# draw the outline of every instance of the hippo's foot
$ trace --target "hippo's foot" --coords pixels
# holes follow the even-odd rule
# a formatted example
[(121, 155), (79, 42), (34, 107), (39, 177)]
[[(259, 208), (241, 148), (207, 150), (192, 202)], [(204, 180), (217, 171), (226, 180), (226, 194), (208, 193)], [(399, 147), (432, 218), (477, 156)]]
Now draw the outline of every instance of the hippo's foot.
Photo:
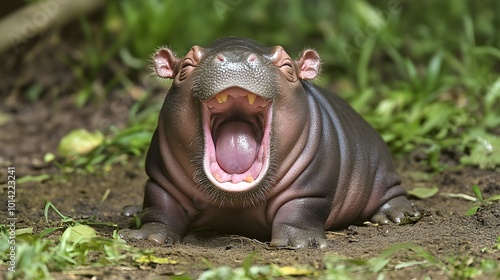
[(291, 247), (299, 249), (300, 248), (317, 248), (324, 249), (330, 247), (327, 240), (323, 229), (313, 230), (309, 230), (295, 227), (287, 225), (282, 227), (278, 234), (274, 234), (270, 243), (270, 247)]
[(412, 205), (405, 196), (398, 196), (386, 202), (372, 218), (371, 221), (375, 223), (382, 224), (389, 224), (391, 221), (397, 224), (401, 224), (412, 223), (420, 220), (422, 216), (421, 213), (414, 209)]
[(150, 222), (142, 225), (141, 229), (123, 229), (118, 232), (121, 238), (126, 239), (140, 239), (149, 240), (155, 242), (159, 244), (172, 244), (181, 241), (182, 237), (174, 232), (175, 231), (165, 224), (156, 222)]

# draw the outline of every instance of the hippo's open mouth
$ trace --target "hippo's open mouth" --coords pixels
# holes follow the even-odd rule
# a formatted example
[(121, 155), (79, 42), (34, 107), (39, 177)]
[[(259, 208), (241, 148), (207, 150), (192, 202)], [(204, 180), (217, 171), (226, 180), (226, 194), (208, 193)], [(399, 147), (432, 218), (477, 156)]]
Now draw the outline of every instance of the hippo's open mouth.
[(257, 95), (238, 87), (231, 87), (219, 93), (203, 103), (203, 125), (205, 146), (204, 163), (204, 169), (207, 176), (212, 183), (222, 190), (233, 192), (247, 191), (257, 185), (265, 175), (269, 167), (270, 143), (270, 127), (272, 111), (271, 109), (272, 103)]

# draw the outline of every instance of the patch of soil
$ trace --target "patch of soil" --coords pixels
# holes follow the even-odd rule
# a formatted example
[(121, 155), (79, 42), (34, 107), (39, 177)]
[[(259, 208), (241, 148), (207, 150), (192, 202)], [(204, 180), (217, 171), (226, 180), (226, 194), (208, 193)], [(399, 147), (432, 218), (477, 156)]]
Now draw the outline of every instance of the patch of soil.
[[(240, 266), (248, 255), (254, 251), (253, 264), (274, 264), (282, 266), (309, 266), (315, 268), (324, 268), (323, 258), (327, 255), (335, 254), (348, 257), (365, 259), (379, 256), (382, 251), (394, 244), (401, 243), (413, 243), (421, 246), (444, 262), (477, 257), (500, 260), (500, 252), (491, 249), (496, 243), (496, 239), (500, 234), (500, 205), (496, 203), (469, 217), (463, 215), (474, 203), (461, 199), (444, 196), (445, 193), (464, 193), (472, 195), (471, 186), (477, 183), (486, 198), (500, 193), (500, 172), (486, 171), (469, 168), (454, 168), (434, 176), (432, 180), (424, 182), (413, 179), (416, 167), (403, 160), (397, 162), (406, 188), (437, 185), (441, 191), (429, 199), (413, 201), (424, 214), (423, 219), (414, 224), (399, 226), (352, 226), (347, 229), (326, 233), (332, 247), (326, 250), (312, 249), (294, 250), (269, 248), (265, 243), (239, 236), (231, 236), (208, 231), (193, 232), (187, 235), (183, 243), (168, 247), (159, 247), (147, 242), (134, 242), (130, 244), (142, 248), (154, 248), (156, 256), (165, 257), (178, 261), (178, 264), (165, 264), (141, 266), (122, 266), (53, 273), (55, 279), (87, 279), (92, 276), (102, 279), (161, 279), (166, 276), (179, 275), (198, 276), (210, 266)], [(18, 185), (16, 194), (17, 208), (17, 228), (34, 227), (36, 233), (46, 227), (43, 215), (43, 209), (46, 201), (50, 201), (63, 213), (76, 218), (94, 216), (100, 221), (117, 223), (122, 227), (128, 227), (131, 219), (121, 215), (122, 208), (129, 204), (141, 204), (146, 177), (141, 159), (133, 159), (126, 165), (113, 167), (109, 173), (98, 175), (73, 174), (65, 179)], [(9, 116), (9, 121), (2, 126), (0, 137), (0, 183), (6, 183), (7, 166), (15, 166), (19, 176), (42, 173), (55, 172), (55, 168), (42, 164), (33, 164), (41, 159), (46, 152), (55, 152), (60, 137), (75, 128), (99, 129), (102, 119), (106, 118), (119, 125), (125, 123), (120, 114), (110, 109), (114, 99), (101, 105), (78, 109), (71, 102), (20, 104), (2, 108), (2, 112)], [(390, 279), (433, 277), (445, 278), (441, 271), (432, 267), (425, 270), (413, 267), (386, 273)], [(411, 259), (413, 252), (401, 252), (396, 255), (398, 260)], [(104, 227), (97, 229), (101, 235), (110, 236), (113, 229)], [(111, 191), (105, 202), (101, 203), (101, 199), (107, 190)], [(0, 209), (0, 216), (6, 217), (5, 206)], [(2, 192), (6, 193), (6, 188), (2, 186)], [(473, 261), (470, 266), (479, 265)]]

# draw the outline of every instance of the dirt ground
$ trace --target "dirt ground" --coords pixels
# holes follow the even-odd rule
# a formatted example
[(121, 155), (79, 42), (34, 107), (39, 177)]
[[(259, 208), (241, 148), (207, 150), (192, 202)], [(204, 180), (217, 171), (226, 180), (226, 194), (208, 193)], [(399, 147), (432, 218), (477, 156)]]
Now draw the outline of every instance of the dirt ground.
[[(405, 188), (438, 185), (439, 193), (427, 200), (412, 200), (424, 214), (423, 218), (415, 224), (400, 226), (353, 226), (348, 229), (327, 233), (332, 247), (326, 250), (312, 249), (295, 250), (287, 249), (271, 249), (264, 243), (238, 236), (231, 236), (207, 231), (188, 234), (183, 243), (168, 247), (158, 247), (146, 242), (131, 243), (136, 247), (156, 249), (155, 255), (179, 261), (174, 265), (170, 264), (127, 267), (123, 266), (54, 273), (55, 279), (163, 279), (167, 276), (176, 275), (198, 276), (209, 267), (206, 261), (213, 266), (241, 266), (243, 261), (250, 253), (255, 252), (253, 264), (276, 264), (282, 266), (306, 266), (322, 269), (325, 255), (336, 254), (348, 257), (365, 259), (378, 256), (383, 250), (396, 243), (410, 242), (421, 246), (444, 262), (449, 262), (451, 258), (470, 261), (470, 266), (478, 266), (476, 257), (500, 260), (500, 252), (492, 250), (482, 250), (493, 248), (500, 233), (500, 207), (498, 203), (470, 217), (463, 215), (474, 203), (462, 199), (443, 196), (444, 193), (463, 193), (472, 195), (471, 186), (477, 183), (485, 198), (500, 193), (500, 173), (496, 171), (484, 171), (471, 168), (452, 167), (427, 181), (417, 181), (415, 171), (422, 169), (403, 159), (396, 162), (404, 181)], [(131, 219), (120, 215), (122, 207), (132, 204), (140, 204), (146, 179), (141, 159), (133, 159), (123, 166), (115, 166), (108, 174), (94, 175), (70, 175), (64, 180), (49, 180), (39, 183), (28, 183), (17, 186), (17, 228), (34, 227), (36, 233), (46, 227), (43, 215), (43, 209), (46, 201), (50, 201), (64, 213), (76, 218), (81, 217), (97, 216), (97, 220), (117, 223), (122, 227), (127, 227)], [(42, 159), (45, 152), (55, 152), (60, 138), (74, 128), (98, 129), (103, 118), (120, 126), (125, 121), (110, 108), (114, 101), (125, 105), (124, 97), (116, 97), (99, 105), (95, 104), (78, 110), (70, 100), (42, 101), (33, 104), (16, 102), (0, 105), (1, 111), (8, 120), (1, 126), (0, 141), (0, 182), (5, 186), (7, 166), (16, 166), (18, 178), (26, 175), (58, 172), (55, 167), (44, 163)], [(434, 279), (446, 279), (441, 270), (431, 267), (424, 270), (416, 267), (386, 272), (389, 279), (421, 279), (429, 274)], [(100, 234), (110, 237), (113, 228), (98, 228)], [(411, 259), (412, 253), (397, 253), (397, 260)], [(111, 194), (103, 204), (99, 202), (108, 188)], [(1, 207), (0, 216), (6, 217), (5, 208)], [(6, 188), (2, 186), (2, 193), (6, 193)]]

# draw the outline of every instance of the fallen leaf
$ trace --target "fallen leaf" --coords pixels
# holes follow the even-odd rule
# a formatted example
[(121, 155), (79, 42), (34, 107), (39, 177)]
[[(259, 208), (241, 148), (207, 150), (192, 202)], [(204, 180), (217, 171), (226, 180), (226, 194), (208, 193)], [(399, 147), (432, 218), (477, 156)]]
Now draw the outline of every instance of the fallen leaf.
[(408, 191), (408, 194), (412, 196), (416, 197), (420, 199), (425, 199), (434, 196), (439, 190), (439, 188), (435, 185), (431, 187), (418, 187)]

